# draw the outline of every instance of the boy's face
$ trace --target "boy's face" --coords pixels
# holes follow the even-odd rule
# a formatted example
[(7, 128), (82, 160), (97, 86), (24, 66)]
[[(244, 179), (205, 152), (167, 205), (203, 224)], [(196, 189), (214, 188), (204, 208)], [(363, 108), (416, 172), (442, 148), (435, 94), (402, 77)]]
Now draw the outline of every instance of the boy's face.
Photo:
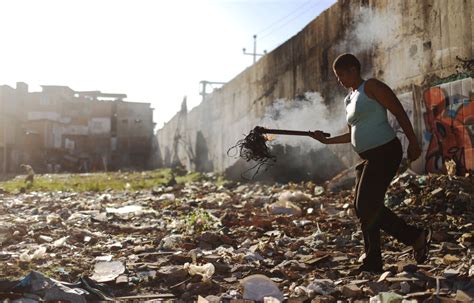
[(348, 88), (354, 85), (354, 84), (358, 79), (358, 73), (356, 68), (355, 67), (351, 67), (347, 69), (334, 69), (334, 72), (339, 83), (346, 88)]

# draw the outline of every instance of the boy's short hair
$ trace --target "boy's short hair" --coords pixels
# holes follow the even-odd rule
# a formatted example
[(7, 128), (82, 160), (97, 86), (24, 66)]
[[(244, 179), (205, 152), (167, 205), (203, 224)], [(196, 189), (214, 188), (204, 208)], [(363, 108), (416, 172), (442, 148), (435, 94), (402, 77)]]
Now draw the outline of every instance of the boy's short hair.
[(361, 67), (361, 65), (359, 60), (353, 55), (349, 53), (339, 55), (334, 61), (333, 64), (333, 69), (336, 70), (347, 70), (351, 67), (355, 67), (360, 73)]

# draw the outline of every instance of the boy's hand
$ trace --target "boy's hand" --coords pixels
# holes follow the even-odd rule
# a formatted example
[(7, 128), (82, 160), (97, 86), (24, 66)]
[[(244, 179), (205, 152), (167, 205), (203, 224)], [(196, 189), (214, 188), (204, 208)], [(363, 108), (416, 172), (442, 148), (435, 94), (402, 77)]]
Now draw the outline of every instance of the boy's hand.
[(321, 142), (322, 143), (326, 144), (327, 142), (327, 137), (328, 137), (331, 135), (329, 134), (319, 130), (315, 130), (317, 131), (309, 131), (309, 136)]
[(265, 128), (260, 126), (255, 126), (253, 130), (254, 132), (262, 134), (264, 132)]
[(409, 143), (409, 145), (407, 151), (407, 157), (410, 161), (414, 161), (420, 157), (422, 151), (418, 143), (416, 142), (414, 143)]

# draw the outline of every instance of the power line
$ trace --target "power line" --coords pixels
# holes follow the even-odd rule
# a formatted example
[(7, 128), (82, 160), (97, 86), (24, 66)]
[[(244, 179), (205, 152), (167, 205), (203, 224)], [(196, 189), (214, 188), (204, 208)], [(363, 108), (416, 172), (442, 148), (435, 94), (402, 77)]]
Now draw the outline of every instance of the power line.
[(280, 19), (261, 30), (256, 33), (260, 35), (275, 25), (279, 23), (287, 18), (293, 14), (297, 12), (302, 8), (313, 1), (314, 0), (308, 0), (297, 8), (288, 14), (281, 18)]
[(300, 16), (305, 14), (311, 11), (311, 9), (319, 5), (319, 3), (316, 3), (316, 4), (308, 8), (309, 9), (297, 15), (293, 18), (283, 24), (270, 32), (266, 34), (262, 37), (261, 36), (260, 41), (265, 39), (266, 38), (270, 36), (274, 33), (280, 29), (284, 26), (290, 23)]
[(290, 23), (299, 17), (309, 12), (311, 12), (311, 9), (319, 5), (319, 3), (316, 3), (316, 4), (308, 8), (309, 9), (297, 15), (293, 18), (289, 20), (275, 29), (268, 33), (264, 35), (260, 39), (262, 40), (270, 36), (286, 25)]

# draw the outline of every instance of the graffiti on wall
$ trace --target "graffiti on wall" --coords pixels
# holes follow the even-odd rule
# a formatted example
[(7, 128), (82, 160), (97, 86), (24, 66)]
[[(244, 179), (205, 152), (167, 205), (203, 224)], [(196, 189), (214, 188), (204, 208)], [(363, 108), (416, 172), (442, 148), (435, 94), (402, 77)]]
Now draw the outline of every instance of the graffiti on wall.
[(424, 91), (422, 100), (424, 129), (423, 136), (423, 140), (427, 145), (424, 156), (425, 168), (425, 172), (442, 173), (446, 173), (444, 162), (452, 160), (456, 163), (457, 175), (462, 174), (474, 169), (474, 99), (472, 96), (472, 79), (468, 78), (430, 88)]
[[(414, 101), (412, 92), (405, 93), (398, 96), (412, 124), (421, 126), (422, 135), (422, 157), (412, 165), (412, 169), (419, 173), (446, 173), (445, 161), (453, 160), (456, 164), (456, 174), (461, 175), (474, 169), (474, 91), (473, 78), (465, 78), (425, 89), (420, 100), (421, 110), (418, 114), (414, 109)], [(389, 121), (400, 139), (405, 152), (408, 146), (407, 138), (394, 116), (390, 114)]]

